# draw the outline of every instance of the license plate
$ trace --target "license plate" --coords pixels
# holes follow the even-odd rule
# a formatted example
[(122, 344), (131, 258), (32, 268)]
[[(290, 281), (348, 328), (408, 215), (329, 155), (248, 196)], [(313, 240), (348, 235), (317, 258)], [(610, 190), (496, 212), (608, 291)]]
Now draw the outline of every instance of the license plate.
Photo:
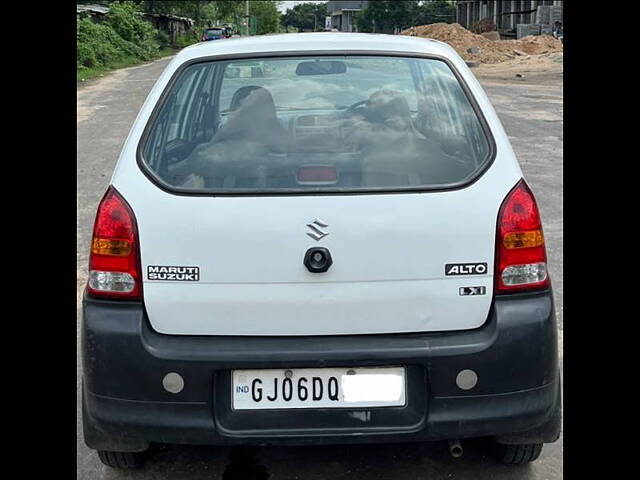
[(351, 408), (404, 406), (406, 402), (405, 367), (363, 367), (361, 368), (307, 368), (251, 370), (236, 370), (232, 372), (232, 405), (234, 410), (313, 408)]

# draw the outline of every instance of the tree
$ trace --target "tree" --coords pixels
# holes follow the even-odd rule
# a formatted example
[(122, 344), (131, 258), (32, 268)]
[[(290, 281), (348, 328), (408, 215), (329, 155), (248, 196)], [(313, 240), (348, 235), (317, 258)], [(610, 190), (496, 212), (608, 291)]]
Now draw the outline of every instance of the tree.
[(453, 23), (456, 19), (456, 11), (455, 2), (448, 0), (431, 0), (420, 3), (416, 11), (416, 16), (414, 25), (421, 25), (435, 23)]
[(277, 8), (280, 1), (268, 0), (252, 0), (250, 3), (250, 15), (256, 18), (257, 26), (256, 33), (258, 35), (278, 32), (280, 24), (280, 14)]
[(244, 15), (244, 6), (245, 2), (241, 0), (228, 0), (224, 1), (217, 1), (215, 2), (219, 17), (224, 20), (232, 22), (237, 22), (240, 17)]
[(410, 26), (416, 17), (416, 11), (419, 2), (414, 0), (375, 0), (369, 2), (366, 8), (359, 12), (356, 18), (358, 30), (362, 32), (394, 33)]
[(148, 13), (163, 14), (172, 14), (182, 6), (183, 2), (173, 1), (149, 0), (144, 0), (143, 5), (144, 11)]
[[(141, 10), (147, 13), (173, 15), (191, 18), (195, 21), (195, 28), (200, 29), (223, 23), (233, 23), (237, 27), (241, 24), (244, 14), (245, 0), (129, 0), (140, 6)], [(78, 3), (101, 3), (109, 5), (123, 3), (125, 0), (91, 0), (78, 0)], [(259, 1), (251, 1), (251, 8), (256, 4), (264, 3)], [(259, 12), (265, 9), (260, 5), (255, 5)], [(276, 8), (278, 2), (266, 2), (276, 4)]]
[(326, 3), (319, 4), (313, 3), (301, 3), (287, 10), (283, 15), (281, 20), (284, 27), (293, 27), (300, 31), (322, 31), (324, 28), (324, 22), (327, 15)]
[(451, 23), (455, 21), (455, 2), (448, 0), (407, 1), (393, 0), (374, 0), (369, 2), (366, 8), (358, 13), (356, 20), (359, 31), (365, 32), (396, 33), (412, 26), (441, 22)]

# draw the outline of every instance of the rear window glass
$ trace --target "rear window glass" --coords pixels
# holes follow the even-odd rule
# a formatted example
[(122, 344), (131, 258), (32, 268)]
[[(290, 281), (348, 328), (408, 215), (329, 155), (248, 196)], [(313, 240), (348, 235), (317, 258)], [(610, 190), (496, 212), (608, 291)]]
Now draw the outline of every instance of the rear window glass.
[(142, 146), (142, 164), (167, 188), (178, 191), (222, 193), (317, 192), (428, 189), (462, 184), (473, 178), (489, 162), (490, 150), (485, 131), (455, 75), (446, 63), (436, 59), (362, 56), (307, 57), (222, 61), (193, 64), (184, 69), (165, 95), (163, 103), (149, 127)]

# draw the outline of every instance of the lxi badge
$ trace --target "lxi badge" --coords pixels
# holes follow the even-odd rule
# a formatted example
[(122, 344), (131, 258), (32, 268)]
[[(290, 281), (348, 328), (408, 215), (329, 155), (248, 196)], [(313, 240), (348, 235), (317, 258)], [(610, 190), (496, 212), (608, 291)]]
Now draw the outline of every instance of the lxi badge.
[(459, 295), (462, 296), (485, 295), (486, 293), (486, 287), (484, 286), (470, 286), (468, 287), (460, 287), (459, 290)]

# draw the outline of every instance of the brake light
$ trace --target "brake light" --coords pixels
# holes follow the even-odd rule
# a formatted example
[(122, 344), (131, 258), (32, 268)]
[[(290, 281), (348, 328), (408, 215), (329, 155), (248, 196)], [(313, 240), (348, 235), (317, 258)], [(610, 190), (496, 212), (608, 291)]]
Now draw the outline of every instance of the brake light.
[(135, 216), (127, 203), (113, 187), (109, 187), (99, 205), (94, 226), (89, 263), (89, 277), (87, 290), (90, 295), (98, 297), (140, 299), (141, 288), (140, 284), (141, 280), (139, 257), (138, 238)]
[(333, 183), (337, 182), (337, 172), (335, 167), (327, 166), (303, 166), (298, 169), (298, 182), (308, 182), (315, 183), (322, 182)]
[(504, 200), (499, 211), (497, 233), (496, 264), (496, 291), (500, 293), (540, 289), (548, 287), (550, 283), (547, 267), (546, 249), (539, 211), (533, 193), (522, 179), (511, 191)]

